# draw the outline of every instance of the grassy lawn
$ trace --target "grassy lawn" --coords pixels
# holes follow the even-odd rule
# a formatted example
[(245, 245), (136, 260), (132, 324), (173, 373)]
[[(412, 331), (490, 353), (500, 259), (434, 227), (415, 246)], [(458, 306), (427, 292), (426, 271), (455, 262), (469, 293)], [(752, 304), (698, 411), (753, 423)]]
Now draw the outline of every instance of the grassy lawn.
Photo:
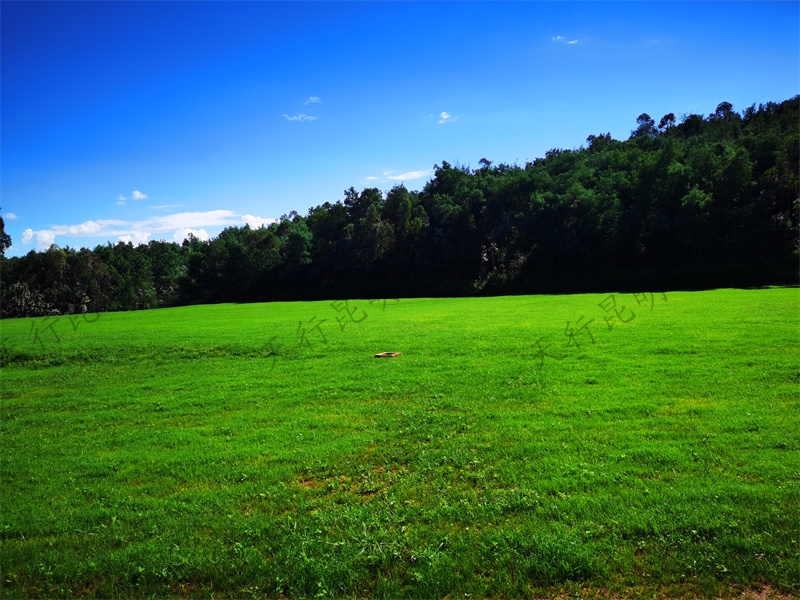
[[(0, 415), (0, 572), (3, 597), (143, 596), (228, 597), (525, 597), (557, 594), (715, 596), (761, 587), (786, 595), (799, 594), (800, 484), (800, 289), (780, 289), (520, 297), (224, 305), (2, 322), (2, 411)], [(402, 352), (398, 358), (374, 359), (382, 351)]]

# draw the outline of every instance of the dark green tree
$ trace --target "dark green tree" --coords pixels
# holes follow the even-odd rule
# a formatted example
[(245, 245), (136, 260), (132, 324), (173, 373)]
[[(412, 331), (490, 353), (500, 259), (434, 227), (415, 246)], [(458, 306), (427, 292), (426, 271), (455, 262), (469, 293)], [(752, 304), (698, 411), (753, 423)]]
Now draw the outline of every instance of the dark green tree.
[(12, 240), (9, 234), (6, 233), (5, 228), (4, 220), (2, 216), (0, 216), (0, 257), (5, 257), (5, 250), (12, 246)]
[(653, 136), (658, 132), (655, 126), (655, 122), (647, 113), (643, 113), (636, 118), (637, 128), (632, 131), (631, 137), (638, 137)]

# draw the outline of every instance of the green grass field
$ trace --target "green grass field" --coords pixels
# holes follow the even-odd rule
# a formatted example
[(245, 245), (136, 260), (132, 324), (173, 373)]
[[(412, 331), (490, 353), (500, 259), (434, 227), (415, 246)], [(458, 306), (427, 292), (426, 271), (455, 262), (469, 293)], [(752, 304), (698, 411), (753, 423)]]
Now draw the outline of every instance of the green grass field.
[[(3, 321), (0, 444), (0, 560), (2, 597), (397, 597), (434, 598), (564, 596), (731, 596), (746, 589), (787, 596), (799, 595), (800, 485), (800, 289), (775, 289), (623, 294), (446, 299), (215, 305), (141, 312)], [(375, 359), (381, 351), (402, 352), (398, 358)]]

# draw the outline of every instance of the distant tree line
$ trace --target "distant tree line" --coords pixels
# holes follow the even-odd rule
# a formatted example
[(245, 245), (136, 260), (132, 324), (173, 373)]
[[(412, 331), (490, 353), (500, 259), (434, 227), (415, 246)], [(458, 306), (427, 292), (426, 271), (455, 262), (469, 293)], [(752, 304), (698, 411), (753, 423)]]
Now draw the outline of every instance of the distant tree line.
[[(589, 135), (586, 146), (576, 150), (554, 149), (525, 166), (498, 164), (482, 158), (477, 169), (442, 162), (420, 192), (398, 185), (385, 194), (375, 188), (346, 190), (342, 200), (311, 208), (305, 217), (293, 212), (266, 228), (230, 227), (208, 242), (192, 237), (181, 244), (156, 241), (138, 247), (126, 242), (79, 250), (52, 245), (47, 251), (0, 259), (3, 317), (142, 309), (204, 303), (336, 298), (580, 292), (662, 287), (676, 289), (797, 283), (800, 143), (800, 95), (786, 101), (750, 107), (739, 114), (725, 101), (708, 117), (692, 114), (677, 120), (671, 112), (657, 122), (646, 113), (639, 116), (629, 139), (620, 142), (607, 134)], [(0, 250), (11, 244), (0, 226)]]

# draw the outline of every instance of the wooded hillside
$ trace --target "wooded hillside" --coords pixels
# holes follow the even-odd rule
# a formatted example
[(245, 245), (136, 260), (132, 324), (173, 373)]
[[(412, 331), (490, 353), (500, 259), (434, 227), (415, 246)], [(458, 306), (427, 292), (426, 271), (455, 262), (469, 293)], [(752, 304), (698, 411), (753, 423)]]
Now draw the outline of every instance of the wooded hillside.
[(607, 134), (589, 135), (586, 146), (575, 150), (552, 149), (545, 157), (523, 165), (494, 164), (483, 158), (476, 169), (444, 163), (435, 166), (433, 178), (418, 192), (398, 186), (385, 194), (375, 188), (345, 191), (343, 199), (312, 208), (305, 217), (293, 212), (267, 228), (231, 227), (207, 243), (194, 238), (179, 244), (156, 241), (136, 247), (125, 243), (78, 249), (56, 247), (0, 261), (3, 317), (154, 308), (199, 303), (331, 298), (585, 292), (628, 289), (704, 288), (797, 283), (800, 145), (800, 96), (790, 100), (751, 107), (738, 114), (724, 101), (708, 117), (692, 114), (679, 119), (670, 113), (657, 122), (647, 114), (640, 115), (629, 139), (620, 142)]

